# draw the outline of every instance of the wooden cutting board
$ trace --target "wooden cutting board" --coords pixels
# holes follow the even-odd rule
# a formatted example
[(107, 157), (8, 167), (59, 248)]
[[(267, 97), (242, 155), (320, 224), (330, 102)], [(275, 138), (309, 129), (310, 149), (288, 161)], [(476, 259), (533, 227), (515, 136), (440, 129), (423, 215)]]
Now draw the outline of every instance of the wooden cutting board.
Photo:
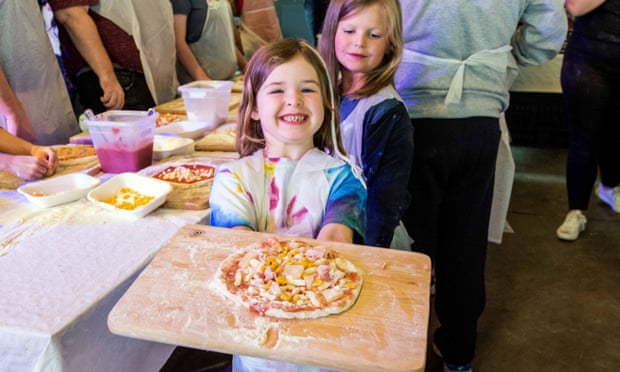
[[(115, 306), (109, 315), (108, 326), (113, 333), (130, 337), (227, 353), (248, 355), (340, 370), (357, 371), (424, 371), (429, 314), (430, 259), (422, 254), (349, 244), (329, 243), (358, 267), (364, 272), (364, 283), (359, 299), (351, 309), (341, 314), (311, 320), (286, 320), (260, 316), (232, 302), (213, 287), (215, 274), (220, 264), (227, 256), (251, 244), (275, 236), (270, 234), (225, 229), (202, 225), (189, 225), (180, 229), (159, 252)], [(291, 239), (284, 236), (275, 235), (280, 239)]]
[(195, 151), (225, 151), (232, 152), (236, 151), (236, 129), (237, 125), (234, 123), (228, 123), (220, 126), (208, 133), (202, 138), (195, 141)]

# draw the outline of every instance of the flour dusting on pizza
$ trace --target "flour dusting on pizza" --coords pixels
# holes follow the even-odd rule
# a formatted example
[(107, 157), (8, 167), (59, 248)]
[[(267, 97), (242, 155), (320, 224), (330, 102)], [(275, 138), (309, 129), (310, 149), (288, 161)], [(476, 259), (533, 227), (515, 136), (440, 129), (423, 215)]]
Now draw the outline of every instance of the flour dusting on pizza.
[(335, 250), (323, 245), (315, 245), (295, 240), (282, 241), (272, 238), (241, 252), (234, 253), (221, 264), (217, 274), (218, 283), (223, 286), (226, 296), (259, 314), (280, 318), (295, 319), (304, 319), (317, 318), (346, 311), (354, 304), (360, 293), (362, 285), (362, 273), (348, 260)]

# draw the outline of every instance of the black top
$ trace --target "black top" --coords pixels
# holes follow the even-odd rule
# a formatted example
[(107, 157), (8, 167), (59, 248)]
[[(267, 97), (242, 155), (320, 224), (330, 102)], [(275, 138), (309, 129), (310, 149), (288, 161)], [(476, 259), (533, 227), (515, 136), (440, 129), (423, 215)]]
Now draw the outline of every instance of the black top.
[(183, 14), (187, 16), (187, 22), (186, 39), (187, 43), (192, 43), (198, 41), (202, 33), (208, 10), (207, 0), (171, 0), (174, 14)]
[(589, 38), (616, 43), (620, 43), (620, 0), (607, 0), (602, 5), (585, 15), (576, 18), (574, 25), (573, 33)]

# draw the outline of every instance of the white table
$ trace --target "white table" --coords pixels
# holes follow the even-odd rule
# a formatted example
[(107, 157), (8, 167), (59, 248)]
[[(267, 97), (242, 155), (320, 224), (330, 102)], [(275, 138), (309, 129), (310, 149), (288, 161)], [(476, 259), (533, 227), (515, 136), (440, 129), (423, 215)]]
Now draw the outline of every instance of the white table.
[(208, 214), (207, 210), (191, 211), (160, 209), (141, 219), (132, 220), (101, 209), (84, 199), (60, 206), (44, 209), (31, 204), (17, 191), (0, 190), (0, 371), (158, 371), (172, 353), (174, 346), (122, 337), (109, 332), (106, 322), (109, 311), (144, 267), (157, 252), (182, 226), (197, 222)]

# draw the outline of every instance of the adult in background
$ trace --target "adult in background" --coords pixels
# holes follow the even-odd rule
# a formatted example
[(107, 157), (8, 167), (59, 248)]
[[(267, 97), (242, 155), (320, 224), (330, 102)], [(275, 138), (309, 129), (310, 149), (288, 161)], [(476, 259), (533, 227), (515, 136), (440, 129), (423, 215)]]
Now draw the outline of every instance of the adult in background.
[(96, 113), (112, 109), (130, 109), (145, 110), (157, 104), (172, 100), (176, 96), (177, 81), (175, 67), (176, 60), (172, 8), (169, 0), (49, 0), (59, 27), (59, 35), (67, 74), (76, 87), (80, 104), (86, 108), (90, 108)]
[(569, 146), (566, 169), (566, 177), (569, 211), (563, 223), (557, 230), (557, 238), (564, 240), (575, 240), (585, 228), (587, 220), (585, 215), (597, 175), (597, 167), (600, 172), (600, 182), (596, 191), (597, 196), (614, 211), (620, 213), (620, 55), (620, 0), (566, 0), (565, 7), (571, 15), (576, 16), (571, 36), (564, 54), (561, 78), (563, 96), (569, 131)]
[(235, 44), (235, 37), (236, 27), (234, 23), (232, 8), (228, 0), (171, 0), (174, 14), (174, 25), (177, 59), (177, 75), (180, 83), (185, 84), (194, 80), (231, 80), (238, 69), (243, 70), (246, 63), (245, 57)]
[(407, 9), (403, 27), (405, 46), (402, 61), (396, 76), (396, 87), (406, 103), (415, 128), (414, 155), (410, 185), (412, 201), (405, 219), (406, 227), (414, 240), (413, 249), (427, 253), (432, 257), (436, 279), (435, 309), (440, 325), (434, 334), (433, 341), (447, 371), (470, 371), (475, 352), (477, 323), (485, 304), (484, 270), (495, 167), (500, 135), (499, 116), (507, 109), (509, 101), (508, 89), (516, 74), (516, 64), (540, 64), (553, 58), (561, 48), (566, 36), (567, 21), (561, 0), (479, 0), (474, 2), (456, 0), (434, 1), (401, 0), (401, 9)]
[(0, 112), (0, 127), (6, 129), (9, 133), (34, 143), (48, 145), (68, 142), (70, 136), (79, 132), (79, 128), (62, 74), (46, 32), (43, 19), (37, 1), (0, 0), (0, 23), (2, 31), (0, 33), (0, 85), (4, 88), (0, 94), (4, 107)]
[(37, 146), (21, 138), (14, 136), (0, 128), (0, 171), (10, 172), (16, 176), (28, 180), (37, 179), (51, 175), (55, 172), (57, 165), (57, 155), (51, 146)]
[(275, 0), (246, 0), (237, 8), (240, 13), (240, 35), (246, 59), (249, 60), (255, 51), (262, 46), (270, 42), (282, 39), (283, 37), (279, 20), (275, 6)]

